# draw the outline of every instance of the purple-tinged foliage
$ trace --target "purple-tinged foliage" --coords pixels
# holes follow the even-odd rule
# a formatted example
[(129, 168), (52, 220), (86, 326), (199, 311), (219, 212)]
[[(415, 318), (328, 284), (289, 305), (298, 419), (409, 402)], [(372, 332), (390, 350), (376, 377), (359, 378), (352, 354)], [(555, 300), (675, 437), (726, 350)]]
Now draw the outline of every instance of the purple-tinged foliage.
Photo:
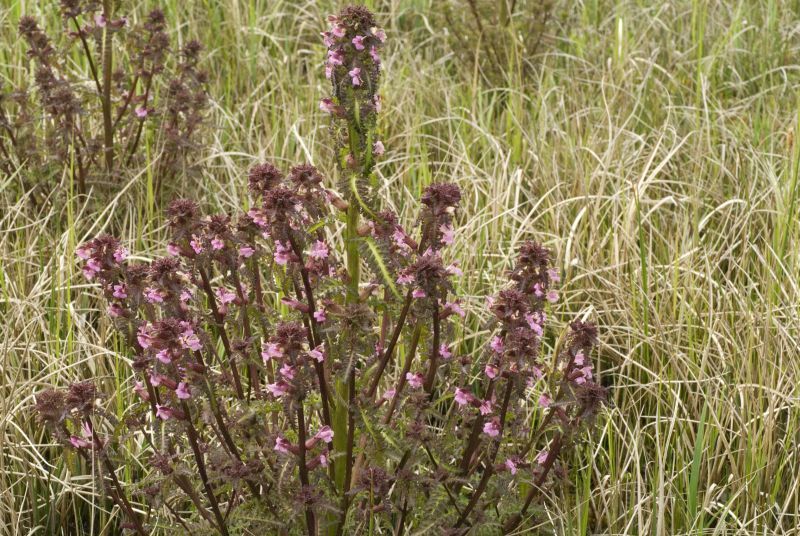
[[(424, 527), (437, 533), (464, 534), (477, 525), (515, 529), (523, 520), (532, 501), (565, 473), (563, 451), (578, 442), (606, 401), (606, 392), (596, 381), (590, 355), (598, 338), (595, 326), (576, 320), (551, 353), (547, 328), (547, 308), (559, 298), (549, 250), (534, 242), (522, 243), (504, 289), (486, 301), (489, 334), (478, 349), (456, 340), (458, 323), (478, 318), (460, 304), (455, 282), (462, 274), (452, 254), (462, 193), (454, 183), (435, 183), (424, 189), (417, 225), (404, 229), (395, 213), (380, 209), (366, 193), (376, 155), (374, 139), (380, 47), (385, 37), (366, 8), (350, 7), (331, 19), (333, 27), (323, 35), (330, 52), (326, 64), (334, 95), (321, 106), (332, 113), (339, 148), (343, 189), (334, 192), (319, 169), (304, 163), (285, 172), (268, 163), (253, 166), (247, 178), (254, 203), (246, 213), (205, 215), (194, 201), (177, 199), (166, 208), (171, 234), (164, 256), (146, 264), (129, 261), (127, 250), (114, 238), (102, 235), (78, 248), (84, 275), (100, 287), (108, 304), (108, 314), (132, 351), (134, 404), (123, 424), (103, 418), (91, 383), (74, 384), (67, 392), (46, 390), (37, 397), (38, 413), (61, 442), (88, 457), (99, 451), (110, 496), (120, 505), (131, 528), (141, 534), (162, 517), (227, 534), (268, 526), (278, 533), (356, 533), (368, 526), (401, 533), (406, 527)], [(144, 436), (151, 468), (133, 497), (153, 512), (145, 518), (132, 509), (113, 473), (123, 454), (115, 448), (120, 432)], [(339, 214), (346, 219), (343, 254), (325, 231)]]

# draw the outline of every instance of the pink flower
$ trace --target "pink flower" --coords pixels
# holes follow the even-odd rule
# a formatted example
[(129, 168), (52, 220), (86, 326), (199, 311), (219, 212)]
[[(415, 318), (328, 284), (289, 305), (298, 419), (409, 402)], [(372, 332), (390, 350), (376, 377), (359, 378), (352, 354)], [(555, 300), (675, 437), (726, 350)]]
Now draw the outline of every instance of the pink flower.
[(487, 364), (484, 370), (486, 375), (491, 379), (492, 379), (496, 378), (499, 372), (499, 369), (495, 366), (491, 364)]
[(194, 236), (193, 234), (191, 242), (190, 240), (190, 245), (196, 254), (201, 254), (204, 249), (201, 239), (195, 235)]
[(145, 107), (140, 106), (135, 109), (135, 115), (139, 118), (146, 118), (148, 115), (148, 109)]
[(316, 311), (315, 311), (313, 315), (314, 319), (318, 322), (323, 323), (327, 320), (326, 315), (324, 309), (320, 309)]
[(540, 298), (544, 296), (544, 291), (542, 286), (539, 282), (534, 285), (534, 294), (535, 296)]
[(574, 358), (574, 364), (579, 367), (584, 365), (585, 363), (585, 355), (583, 351), (584, 350), (579, 350), (576, 354)]
[(94, 21), (97, 27), (102, 28), (106, 27), (107, 23), (107, 19), (103, 13), (99, 13), (94, 15)]
[(538, 399), (538, 403), (541, 407), (546, 408), (547, 408), (551, 405), (552, 401), (552, 400), (547, 394), (543, 393)]
[(380, 113), (382, 108), (382, 98), (381, 96), (376, 94), (373, 99), (373, 105), (375, 109), (376, 113)]
[(485, 416), (486, 415), (491, 414), (491, 413), (493, 409), (493, 402), (490, 400), (484, 400), (481, 404), (479, 408), (480, 413)]
[(352, 39), (352, 43), (356, 49), (356, 50), (360, 51), (365, 49), (365, 47), (363, 43), (364, 37), (365, 36), (357, 36)]
[(454, 400), (459, 406), (463, 406), (471, 403), (472, 399), (473, 399), (473, 395), (467, 391), (460, 388), (455, 388), (455, 395)]
[(134, 391), (142, 400), (147, 401), (149, 400), (149, 394), (141, 381), (135, 381)]
[(380, 156), (384, 154), (385, 152), (385, 147), (382, 141), (378, 140), (373, 145), (373, 151), (375, 155)]
[(202, 349), (202, 344), (198, 336), (196, 335), (191, 327), (188, 327), (183, 333), (180, 338), (180, 341), (183, 348), (192, 350), (193, 351), (198, 351)]
[(214, 237), (211, 241), (212, 248), (215, 250), (219, 250), (224, 248), (225, 244), (223, 240), (218, 237)]
[(386, 38), (386, 35), (383, 29), (373, 29), (373, 34), (381, 43), (385, 42)]
[(551, 303), (555, 303), (559, 300), (559, 296), (558, 292), (554, 290), (551, 290), (547, 292), (546, 299)]
[(239, 248), (239, 255), (244, 258), (249, 258), (253, 255), (255, 251), (253, 247), (247, 246), (243, 246)]
[(552, 268), (548, 270), (548, 276), (551, 282), (552, 282), (556, 283), (560, 281), (560, 276), (558, 270)]
[(327, 79), (330, 79), (332, 76), (333, 71), (333, 67), (329, 64), (326, 64), (325, 67), (325, 75)]
[(76, 448), (85, 448), (91, 445), (92, 444), (83, 439), (76, 436), (72, 435), (69, 440), (73, 447)]
[(321, 32), (321, 36), (323, 37), (323, 41), (326, 47), (330, 47), (334, 45), (334, 41), (331, 32), (325, 32)]
[(280, 381), (275, 383), (265, 385), (267, 389), (274, 397), (279, 398), (285, 395), (289, 392), (288, 389), (289, 386), (284, 382)]
[(439, 349), (439, 353), (442, 358), (444, 359), (448, 359), (452, 358), (452, 354), (447, 344), (441, 344)]
[(321, 111), (329, 113), (333, 113), (335, 110), (335, 105), (331, 98), (325, 98), (320, 101), (319, 107)]
[(424, 298), (427, 296), (424, 290), (420, 288), (417, 288), (413, 290), (412, 295), (413, 298)]
[(359, 67), (355, 67), (347, 73), (351, 78), (353, 86), (360, 86), (363, 82), (360, 76), (361, 70)]
[(291, 259), (291, 248), (289, 244), (285, 244), (279, 241), (275, 241), (275, 248), (274, 259), (277, 264), (282, 265), (286, 265)]
[(113, 254), (113, 258), (114, 258), (116, 262), (120, 263), (127, 259), (129, 255), (129, 253), (127, 249), (119, 245), (115, 250)]
[(87, 262), (82, 271), (85, 277), (89, 280), (93, 279), (96, 274), (102, 271), (102, 267), (100, 263), (96, 259), (90, 258)]
[(187, 288), (182, 290), (179, 298), (181, 302), (188, 302), (193, 296), (193, 292), (191, 289)]
[(125, 284), (117, 284), (113, 286), (113, 295), (115, 298), (124, 299), (128, 297), (127, 293), (127, 289)]
[(283, 357), (283, 352), (280, 346), (276, 343), (267, 343), (264, 347), (261, 353), (262, 358), (264, 361), (266, 364), (270, 359)]
[(490, 347), (494, 352), (499, 353), (503, 353), (504, 349), (504, 345), (503, 340), (498, 336), (494, 336), (490, 343)]
[(332, 50), (328, 50), (328, 65), (333, 66), (338, 66), (343, 64), (344, 57), (340, 51)]
[(285, 454), (289, 454), (290, 452), (291, 444), (284, 438), (279, 435), (276, 439), (274, 450), (280, 453)]
[(137, 339), (140, 346), (144, 349), (150, 348), (152, 342), (152, 338), (150, 334), (150, 328), (149, 324), (145, 323), (140, 326), (137, 331)]
[(327, 468), (329, 465), (329, 459), (327, 453), (321, 453), (319, 457), (319, 462), (322, 467)]
[(439, 231), (442, 233), (441, 238), (442, 242), (447, 245), (451, 245), (454, 241), (455, 235), (455, 231), (452, 225), (444, 224), (439, 227)]
[(531, 313), (525, 313), (525, 319), (528, 324), (530, 328), (537, 336), (541, 337), (543, 334), (543, 329), (541, 320), (538, 316)]
[(151, 372), (150, 375), (150, 382), (152, 386), (157, 387), (162, 384), (161, 383), (162, 377), (158, 374), (155, 372)]
[(390, 400), (395, 397), (396, 391), (394, 388), (390, 388), (383, 393), (382, 398), (382, 399), (386, 400)]
[(225, 305), (231, 303), (235, 301), (237, 297), (236, 293), (233, 292), (224, 287), (218, 287), (215, 293), (221, 304)]
[(157, 417), (163, 420), (167, 420), (174, 416), (174, 410), (168, 407), (156, 403), (156, 410), (157, 408), (156, 415)]
[(175, 393), (178, 398), (183, 400), (191, 398), (191, 392), (188, 384), (184, 382), (180, 382), (176, 388)]
[(543, 450), (538, 454), (536, 458), (536, 462), (540, 465), (544, 465), (544, 464), (549, 456), (549, 450), (545, 449), (546, 450)]
[(167, 253), (172, 256), (179, 256), (181, 251), (178, 245), (177, 245), (173, 243), (169, 243), (167, 246)]
[(79, 246), (75, 251), (76, 255), (81, 259), (84, 260), (88, 260), (92, 254), (91, 249), (85, 246)]
[(313, 244), (309, 252), (309, 256), (316, 259), (324, 259), (328, 258), (329, 254), (329, 249), (327, 245), (324, 241), (318, 240), (313, 243)]
[(410, 252), (411, 248), (408, 244), (406, 235), (401, 228), (397, 227), (393, 234), (393, 239), (398, 248), (403, 251)]
[(346, 35), (346, 30), (341, 26), (337, 25), (332, 28), (331, 32), (334, 36), (338, 38), (342, 38)]
[(372, 59), (375, 64), (380, 64), (380, 56), (379, 56), (377, 48), (373, 45), (370, 49), (370, 55)]
[(326, 425), (321, 427), (314, 437), (323, 441), (326, 443), (331, 443), (334, 436), (334, 431), (328, 426)]
[(446, 271), (449, 275), (456, 276), (463, 276), (463, 271), (458, 267), (456, 263), (453, 263), (446, 267)]
[(539, 366), (535, 365), (532, 368), (533, 377), (537, 380), (543, 378), (544, 374), (543, 370)]
[(156, 358), (163, 363), (168, 364), (172, 362), (172, 356), (170, 355), (170, 351), (167, 349), (162, 349), (156, 354)]
[(466, 314), (462, 307), (461, 307), (459, 303), (455, 302), (448, 302), (443, 306), (442, 313), (443, 316), (451, 314), (456, 314), (463, 318), (464, 318)]
[(107, 311), (109, 315), (115, 318), (123, 316), (125, 311), (119, 304), (113, 303), (108, 307)]
[(311, 358), (316, 360), (317, 362), (321, 363), (325, 360), (325, 355), (323, 350), (323, 346), (321, 344), (313, 349), (309, 350), (308, 354)]
[(518, 469), (517, 465), (514, 460), (513, 460), (509, 458), (505, 462), (505, 467), (510, 471), (512, 475), (516, 474)]
[(499, 436), (500, 432), (499, 420), (496, 418), (484, 424), (483, 429), (484, 433), (491, 437), (495, 437)]
[(417, 389), (423, 386), (423, 378), (422, 374), (418, 373), (414, 373), (408, 372), (405, 377), (410, 387)]
[(144, 294), (145, 300), (152, 304), (159, 303), (163, 303), (164, 299), (161, 291), (157, 289), (152, 287), (145, 288)]
[(279, 372), (283, 377), (290, 381), (294, 378), (295, 374), (294, 368), (288, 363), (284, 363)]
[(397, 282), (399, 284), (409, 284), (413, 282), (414, 281), (414, 277), (410, 274), (403, 274), (398, 277)]

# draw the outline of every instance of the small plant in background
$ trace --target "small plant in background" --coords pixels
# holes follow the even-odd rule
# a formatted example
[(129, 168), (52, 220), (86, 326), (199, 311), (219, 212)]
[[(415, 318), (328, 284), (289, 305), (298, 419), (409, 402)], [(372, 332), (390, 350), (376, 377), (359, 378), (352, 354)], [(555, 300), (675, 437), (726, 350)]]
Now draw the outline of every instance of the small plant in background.
[(554, 10), (554, 0), (449, 0), (443, 3), (442, 12), (454, 55), (467, 67), (464, 72), (472, 72), (477, 68), (483, 78), (493, 87), (506, 87), (511, 80), (523, 83), (530, 78), (536, 65), (536, 57)]
[(139, 172), (149, 165), (155, 180), (155, 192), (178, 175), (184, 176), (191, 171), (191, 160), (187, 156), (197, 149), (207, 103), (204, 74), (198, 67), (202, 46), (196, 41), (189, 41), (178, 51), (173, 51), (165, 26), (164, 14), (156, 8), (135, 24), (114, 9), (115, 1), (62, 0), (60, 12), (64, 25), (60, 38), (51, 39), (33, 17), (23, 16), (19, 22), (19, 35), (27, 44), (35, 89), (21, 87), (4, 93), (0, 102), (0, 156), (4, 172), (19, 172), (45, 195), (53, 186), (42, 177), (61, 178), (62, 174), (72, 180), (78, 193), (86, 193), (90, 185), (115, 188), (127, 171)]
[[(146, 264), (128, 261), (128, 252), (117, 239), (103, 235), (78, 248), (85, 277), (98, 283), (108, 302), (107, 312), (133, 352), (134, 392), (139, 400), (121, 422), (104, 413), (93, 384), (86, 382), (38, 394), (36, 409), (55, 437), (94, 463), (103, 485), (126, 518), (124, 527), (144, 535), (163, 521), (191, 530), (213, 529), (224, 535), (268, 531), (279, 533), (340, 534), (372, 530), (401, 534), (410, 527), (463, 535), (478, 525), (512, 531), (528, 518), (530, 505), (565, 473), (563, 452), (578, 443), (606, 401), (606, 392), (595, 380), (591, 356), (598, 335), (593, 325), (575, 320), (550, 355), (545, 344), (548, 304), (558, 301), (558, 276), (547, 249), (531, 241), (520, 247), (506, 288), (486, 301), (491, 336), (477, 348), (457, 341), (458, 323), (468, 314), (455, 294), (454, 279), (462, 275), (448, 248), (455, 239), (461, 191), (451, 183), (433, 183), (423, 192), (417, 226), (404, 228), (395, 213), (380, 209), (371, 187), (375, 162), (385, 151), (374, 127), (381, 103), (378, 88), (384, 34), (366, 8), (349, 7), (333, 18), (323, 37), (328, 49), (325, 69), (334, 91), (319, 107), (331, 115), (341, 177), (337, 191), (327, 188), (321, 171), (306, 163), (285, 173), (267, 162), (250, 169), (248, 180), (255, 207), (238, 215), (203, 215), (195, 201), (173, 200), (167, 211), (171, 233), (166, 256)], [(149, 470), (131, 490), (122, 487), (114, 472), (126, 461), (122, 441), (136, 441), (149, 458)], [(344, 224), (344, 251), (340, 256), (329, 239)], [(146, 514), (132, 505), (147, 505)]]

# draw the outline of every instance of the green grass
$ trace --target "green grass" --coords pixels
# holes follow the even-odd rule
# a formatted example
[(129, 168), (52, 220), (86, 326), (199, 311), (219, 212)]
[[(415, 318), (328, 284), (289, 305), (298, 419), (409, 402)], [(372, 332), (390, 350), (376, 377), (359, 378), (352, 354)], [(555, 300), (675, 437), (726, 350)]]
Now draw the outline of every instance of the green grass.
[[(797, 534), (800, 523), (800, 287), (798, 212), (800, 39), (796, 31), (800, 2), (775, 0), (561, 1), (540, 52), (542, 65), (535, 80), (523, 84), (511, 73), (507, 87), (490, 87), (452, 55), (433, 0), (374, 1), (390, 39), (385, 61), (383, 135), (388, 154), (378, 168), (382, 194), (408, 222), (413, 221), (418, 193), (433, 179), (456, 180), (465, 194), (456, 249), (466, 275), (459, 292), (477, 312), (483, 304), (476, 297), (502, 283), (492, 276), (509, 265), (509, 255), (523, 239), (536, 237), (554, 248), (565, 275), (557, 323), (588, 314), (602, 329), (599, 371), (615, 402), (593, 440), (578, 451), (562, 494), (545, 502), (541, 523), (563, 534)], [(81, 278), (72, 254), (77, 244), (108, 227), (119, 229), (133, 252), (146, 256), (162, 251), (164, 231), (148, 187), (154, 178), (145, 170), (125, 183), (112, 201), (79, 202), (73, 197), (36, 213), (14, 186), (20, 177), (0, 177), (0, 534), (109, 534), (115, 514), (80, 459), (47, 442), (31, 411), (34, 394), (48, 385), (92, 376), (103, 384), (108, 410), (121, 414), (130, 401), (128, 368), (107, 320), (97, 315), (95, 293)], [(193, 0), (165, 3), (174, 39), (200, 38), (207, 45), (213, 125), (212, 142), (200, 179), (170, 186), (173, 192), (200, 198), (207, 206), (227, 210), (247, 204), (244, 169), (267, 156), (282, 165), (307, 160), (334, 174), (326, 120), (316, 106), (328, 89), (319, 67), (324, 52), (318, 36), (333, 2)], [(25, 78), (24, 48), (13, 30), (21, 13), (35, 14), (58, 29), (53, 0), (7, 0), (0, 9), (0, 77), (17, 84)], [(133, 479), (147, 461), (136, 456), (138, 445), (130, 441), (132, 463), (120, 477)], [(463, 337), (468, 341), (480, 328), (472, 325)]]

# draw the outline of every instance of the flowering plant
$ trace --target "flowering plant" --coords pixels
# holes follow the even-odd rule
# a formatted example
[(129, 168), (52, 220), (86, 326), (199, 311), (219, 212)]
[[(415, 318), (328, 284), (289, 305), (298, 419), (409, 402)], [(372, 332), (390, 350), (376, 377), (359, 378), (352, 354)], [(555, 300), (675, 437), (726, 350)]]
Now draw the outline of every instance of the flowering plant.
[[(134, 390), (140, 401), (121, 424), (105, 417), (95, 402), (97, 392), (89, 382), (39, 393), (37, 408), (56, 436), (88, 459), (99, 460), (109, 494), (126, 516), (125, 526), (142, 535), (160, 515), (187, 528), (209, 527), (225, 535), (272, 527), (275, 532), (352, 533), (371, 527), (402, 534), (409, 526), (462, 535), (476, 525), (496, 525), (508, 533), (525, 521), (530, 505), (563, 471), (563, 452), (578, 441), (607, 398), (605, 390), (595, 382), (590, 355), (598, 335), (593, 325), (575, 320), (550, 359), (545, 354), (546, 307), (559, 298), (549, 250), (530, 241), (520, 248), (506, 288), (485, 302), (493, 320), (485, 327), (493, 333), (483, 348), (452, 343), (455, 324), (467, 314), (455, 294), (454, 280), (463, 274), (447, 252), (453, 241), (461, 192), (455, 184), (433, 183), (423, 192), (418, 226), (406, 229), (392, 211), (379, 210), (370, 186), (375, 161), (385, 149), (376, 136), (381, 48), (386, 37), (366, 8), (348, 6), (322, 35), (328, 48), (326, 71), (334, 92), (319, 105), (330, 115), (339, 150), (339, 192), (325, 186), (321, 171), (310, 165), (298, 165), (285, 174), (268, 162), (251, 168), (248, 179), (255, 207), (232, 217), (222, 214), (203, 216), (195, 201), (173, 200), (167, 211), (172, 235), (165, 256), (148, 264), (129, 262), (127, 250), (111, 236), (98, 237), (77, 249), (86, 278), (98, 282), (108, 302), (108, 313), (133, 352)], [(122, 455), (117, 442), (123, 435), (141, 440), (152, 470), (143, 477), (133, 502), (115, 476), (115, 463)], [(331, 238), (339, 217), (344, 221), (344, 254), (339, 256)], [(132, 502), (147, 504), (147, 516), (135, 510)]]
[[(0, 96), (0, 166), (9, 172), (30, 170), (40, 187), (42, 174), (59, 175), (63, 168), (81, 194), (86, 193), (89, 184), (114, 183), (124, 169), (140, 169), (142, 162), (141, 147), (148, 144), (156, 192), (179, 173), (185, 175), (192, 167), (185, 157), (195, 149), (207, 106), (206, 76), (198, 67), (202, 47), (198, 41), (191, 40), (173, 55), (163, 12), (158, 9), (149, 12), (143, 21), (134, 24), (114, 11), (115, 1), (61, 0), (60, 13), (64, 22), (64, 41), (50, 38), (33, 17), (25, 16), (19, 20), (19, 33), (27, 45), (36, 91), (22, 87)], [(77, 46), (89, 72), (76, 71), (70, 51)], [(44, 113), (44, 121), (38, 114), (40, 108)], [(38, 106), (33, 110), (34, 98)]]

